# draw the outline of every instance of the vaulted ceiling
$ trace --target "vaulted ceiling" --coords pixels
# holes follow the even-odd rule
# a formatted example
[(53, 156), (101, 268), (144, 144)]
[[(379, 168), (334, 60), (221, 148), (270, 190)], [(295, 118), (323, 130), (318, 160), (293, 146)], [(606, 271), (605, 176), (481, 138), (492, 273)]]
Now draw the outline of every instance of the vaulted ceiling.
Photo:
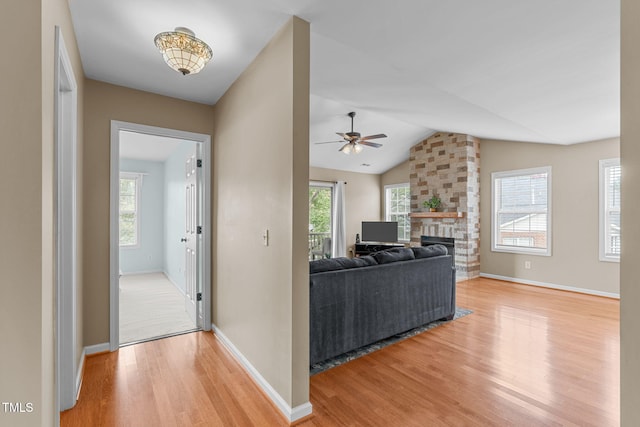
[[(619, 22), (620, 6), (617, 0), (548, 0), (526, 1), (502, 0), (404, 0), (400, 1), (342, 0), (69, 0), (85, 73), (89, 78), (196, 102), (214, 104), (292, 14), (311, 22), (311, 99), (310, 164), (315, 166), (379, 174), (408, 158), (408, 148), (438, 130), (471, 134), (477, 137), (558, 144), (569, 144), (619, 136)], [(199, 75), (183, 76), (166, 66), (152, 41), (157, 33), (181, 26), (190, 28), (213, 48), (214, 58)], [(334, 133), (350, 131), (349, 111), (356, 111), (355, 130), (364, 134), (387, 133), (382, 149), (365, 148), (361, 154), (346, 156), (338, 152), (341, 144), (314, 144), (338, 139)]]

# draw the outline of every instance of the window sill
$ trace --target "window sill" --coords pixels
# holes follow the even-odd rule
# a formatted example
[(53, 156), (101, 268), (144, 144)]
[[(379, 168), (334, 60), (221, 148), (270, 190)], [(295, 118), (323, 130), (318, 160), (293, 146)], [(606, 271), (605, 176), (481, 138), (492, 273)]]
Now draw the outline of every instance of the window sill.
[(466, 212), (413, 212), (408, 214), (410, 218), (462, 218), (466, 217)]
[(494, 247), (490, 248), (492, 252), (505, 253), (518, 254), (522, 255), (543, 256), (551, 256), (551, 251), (548, 249), (539, 249), (525, 248), (503, 247)]

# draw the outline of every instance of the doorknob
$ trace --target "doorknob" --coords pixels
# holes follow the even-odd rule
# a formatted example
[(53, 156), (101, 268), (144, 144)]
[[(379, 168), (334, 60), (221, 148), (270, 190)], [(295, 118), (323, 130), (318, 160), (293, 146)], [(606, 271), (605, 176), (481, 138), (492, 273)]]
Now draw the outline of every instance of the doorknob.
[(182, 238), (181, 237), (180, 242), (187, 242), (187, 238)]

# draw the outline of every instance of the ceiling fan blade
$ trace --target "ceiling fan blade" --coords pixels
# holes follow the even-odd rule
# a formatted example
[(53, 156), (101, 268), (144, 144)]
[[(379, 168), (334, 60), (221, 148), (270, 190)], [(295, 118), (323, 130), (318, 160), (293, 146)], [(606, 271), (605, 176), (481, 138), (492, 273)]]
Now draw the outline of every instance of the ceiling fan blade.
[(313, 143), (316, 145), (326, 144), (337, 143), (344, 143), (344, 140), (339, 140), (337, 141), (331, 141), (319, 142)]
[(366, 140), (382, 138), (386, 138), (388, 136), (384, 134), (375, 134), (377, 135), (372, 135), (363, 137), (359, 140), (363, 141), (361, 140)]
[(382, 146), (382, 144), (372, 142), (361, 140), (360, 139), (359, 144), (368, 146), (376, 148), (378, 148)]

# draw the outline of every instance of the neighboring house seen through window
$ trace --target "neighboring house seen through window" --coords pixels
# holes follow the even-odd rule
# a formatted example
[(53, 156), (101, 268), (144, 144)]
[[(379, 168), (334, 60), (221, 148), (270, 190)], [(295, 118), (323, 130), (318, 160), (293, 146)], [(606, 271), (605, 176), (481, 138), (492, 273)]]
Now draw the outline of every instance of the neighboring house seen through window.
[(551, 166), (539, 168), (492, 173), (492, 251), (526, 253), (547, 256), (551, 254)]
[(409, 219), (411, 194), (409, 183), (398, 184), (385, 186), (385, 221), (398, 221), (398, 241), (409, 241), (411, 228)]
[(619, 262), (620, 258), (620, 238), (621, 234), (620, 221), (620, 207), (621, 195), (620, 191), (621, 173), (620, 159), (614, 159), (600, 160), (599, 165), (600, 189), (599, 188), (600, 220), (600, 244), (600, 260), (607, 261)]
[(139, 196), (141, 175), (134, 173), (124, 173), (120, 173), (119, 188), (119, 242), (120, 246), (137, 246), (139, 243)]

